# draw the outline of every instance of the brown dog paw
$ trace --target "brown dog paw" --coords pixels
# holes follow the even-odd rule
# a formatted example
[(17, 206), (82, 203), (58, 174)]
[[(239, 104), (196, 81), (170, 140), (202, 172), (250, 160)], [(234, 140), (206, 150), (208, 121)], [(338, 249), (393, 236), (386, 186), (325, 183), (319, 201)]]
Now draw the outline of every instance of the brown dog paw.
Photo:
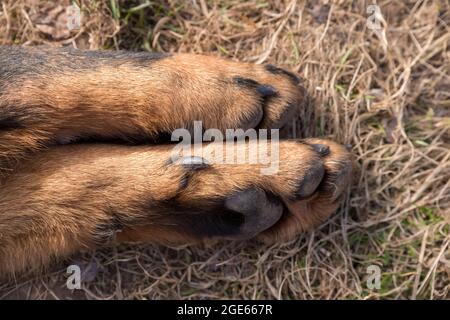
[[(345, 148), (328, 140), (308, 139), (299, 141), (268, 142), (272, 148), (279, 148), (279, 157), (274, 163), (277, 169), (269, 174), (262, 174), (265, 165), (248, 163), (234, 164), (218, 163), (207, 154), (203, 154), (204, 158), (192, 157), (181, 158), (169, 165), (166, 172), (176, 172), (183, 175), (174, 181), (182, 181), (176, 192), (167, 196), (165, 200), (153, 203), (146, 209), (159, 219), (151, 222), (158, 225), (159, 237), (172, 242), (202, 240), (212, 238), (238, 239), (248, 239), (257, 236), (261, 239), (269, 241), (290, 238), (297, 234), (311, 229), (326, 220), (337, 208), (340, 202), (340, 198), (350, 183), (351, 171), (351, 155)], [(141, 221), (124, 232), (128, 239), (151, 241), (156, 232), (150, 230), (155, 226), (144, 226)], [(251, 141), (244, 144), (235, 144), (233, 153), (247, 153), (254, 144), (259, 145), (261, 141)], [(186, 164), (193, 162), (192, 166)]]
[[(257, 128), (274, 129), (282, 127), (304, 103), (306, 94), (299, 78), (294, 74), (271, 65), (259, 65), (228, 60), (215, 57), (187, 54), (168, 55), (142, 52), (82, 51), (71, 49), (50, 49), (0, 46), (0, 56), (5, 62), (1, 65), (9, 75), (7, 85), (0, 87), (0, 141), (0, 168), (32, 151), (37, 151), (49, 145), (73, 143), (80, 140), (99, 141), (166, 141), (176, 128), (192, 129), (195, 121), (201, 121), (203, 129), (218, 129), (223, 133), (228, 129), (242, 129)], [(15, 63), (18, 56), (21, 64)]]
[[(159, 76), (155, 93), (159, 92), (166, 95), (170, 89), (171, 98), (167, 105), (160, 103), (161, 115), (168, 117), (159, 123), (171, 123), (169, 129), (190, 126), (195, 121), (202, 121), (204, 129), (215, 128), (220, 130), (242, 128), (240, 129), (259, 128), (273, 129), (279, 128), (285, 124), (304, 102), (306, 93), (302, 85), (301, 79), (292, 73), (280, 68), (270, 65), (258, 65), (228, 60), (215, 57), (184, 54), (177, 54), (154, 62), (151, 67)], [(173, 113), (165, 115), (165, 110)]]
[(307, 143), (315, 145), (326, 146), (322, 160), (325, 171), (322, 180), (314, 192), (309, 196), (294, 200), (287, 198), (283, 198), (284, 203), (288, 209), (280, 220), (268, 230), (260, 235), (260, 239), (270, 242), (280, 239), (287, 239), (299, 233), (310, 230), (323, 222), (333, 213), (337, 210), (345, 193), (352, 181), (352, 157), (350, 152), (343, 146), (329, 140), (312, 138), (303, 140)]

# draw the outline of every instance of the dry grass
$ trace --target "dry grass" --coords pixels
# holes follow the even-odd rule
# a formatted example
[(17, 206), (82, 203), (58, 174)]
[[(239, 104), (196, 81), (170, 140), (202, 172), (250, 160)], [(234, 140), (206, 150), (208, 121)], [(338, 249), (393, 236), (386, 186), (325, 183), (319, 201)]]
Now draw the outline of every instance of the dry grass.
[[(301, 236), (291, 242), (267, 247), (257, 243), (220, 242), (199, 247), (173, 248), (146, 245), (122, 246), (84, 254), (74, 259), (88, 270), (83, 288), (72, 293), (65, 288), (65, 267), (70, 261), (46, 276), (18, 279), (14, 282), (0, 284), (0, 297), (116, 299), (120, 298), (153, 299), (180, 298), (311, 299), (450, 298), (450, 49), (450, 6), (448, 1), (378, 1), (385, 20), (378, 35), (366, 28), (368, 1), (322, 1), (305, 3), (301, 1), (229, 0), (151, 1), (85, 1), (83, 27), (78, 33), (60, 29), (64, 17), (50, 12), (47, 7), (55, 7), (54, 2), (40, 1), (2, 0), (0, 7), (0, 43), (74, 45), (80, 48), (98, 48), (208, 53), (246, 61), (275, 63), (299, 72), (305, 77), (312, 97), (310, 106), (294, 123), (293, 136), (330, 136), (342, 142), (352, 144), (359, 168), (358, 176), (347, 200), (336, 215), (315, 232)], [(371, 290), (366, 287), (367, 267), (373, 264), (380, 266), (382, 273), (380, 290)], [(58, 21), (54, 28), (46, 22)]]

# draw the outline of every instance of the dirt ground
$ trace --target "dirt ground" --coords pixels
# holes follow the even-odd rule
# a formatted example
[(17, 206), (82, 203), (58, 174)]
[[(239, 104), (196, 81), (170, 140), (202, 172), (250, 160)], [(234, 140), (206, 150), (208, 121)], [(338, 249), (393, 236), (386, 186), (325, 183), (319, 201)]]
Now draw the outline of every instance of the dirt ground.
[[(254, 242), (218, 242), (192, 247), (171, 248), (148, 245), (127, 245), (84, 253), (55, 267), (44, 276), (25, 276), (6, 283), (0, 283), (0, 298), (79, 299), (336, 299), (450, 299), (450, 5), (448, 1), (377, 1), (382, 15), (368, 7), (373, 1), (298, 1), (252, 0), (82, 1), (82, 16), (80, 28), (68, 28), (66, 8), (70, 1), (0, 0), (0, 44), (45, 45), (70, 45), (85, 49), (117, 49), (203, 53), (259, 63), (273, 63), (297, 72), (304, 77), (311, 97), (308, 105), (292, 123), (291, 135), (296, 137), (328, 136), (341, 142), (352, 144), (358, 169), (350, 193), (336, 215), (312, 233), (302, 235), (290, 242), (267, 246)], [(82, 290), (69, 291), (66, 287), (66, 267), (74, 262), (84, 269)], [(380, 288), (371, 286), (373, 265), (381, 271)]]

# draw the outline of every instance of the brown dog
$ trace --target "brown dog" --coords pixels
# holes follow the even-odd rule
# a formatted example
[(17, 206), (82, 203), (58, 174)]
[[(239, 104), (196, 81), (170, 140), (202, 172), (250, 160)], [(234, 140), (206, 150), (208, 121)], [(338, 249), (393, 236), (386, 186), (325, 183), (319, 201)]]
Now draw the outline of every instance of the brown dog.
[[(349, 184), (351, 172), (350, 154), (345, 148), (331, 141), (318, 139), (294, 141), (269, 142), (279, 150), (278, 171), (272, 175), (262, 175), (260, 163), (224, 164), (214, 162), (207, 154), (200, 164), (195, 157), (181, 158), (179, 162), (171, 160), (172, 145), (156, 144), (177, 128), (189, 128), (196, 119), (202, 121), (204, 129), (267, 128), (281, 128), (304, 100), (306, 95), (297, 76), (280, 68), (228, 61), (211, 57), (185, 54), (171, 55), (140, 53), (78, 51), (2, 46), (0, 50), (0, 273), (6, 274), (50, 263), (53, 259), (66, 257), (82, 249), (104, 245), (114, 241), (146, 241), (162, 243), (194, 242), (210, 238), (244, 239), (255, 237), (270, 241), (289, 237), (318, 225), (336, 210), (343, 192)], [(233, 152), (247, 152), (261, 141), (253, 140), (233, 145)], [(129, 141), (148, 144), (130, 146)]]

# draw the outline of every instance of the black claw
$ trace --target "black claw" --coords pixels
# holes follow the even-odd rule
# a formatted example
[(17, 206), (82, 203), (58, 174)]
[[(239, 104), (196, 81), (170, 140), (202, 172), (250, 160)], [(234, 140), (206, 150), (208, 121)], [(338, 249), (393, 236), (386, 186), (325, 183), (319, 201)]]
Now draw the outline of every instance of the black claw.
[(311, 144), (312, 148), (318, 153), (322, 156), (325, 156), (329, 154), (330, 150), (329, 146), (321, 144)]
[(301, 82), (301, 78), (294, 74), (294, 73), (287, 71), (283, 69), (270, 64), (266, 65), (265, 64), (265, 69), (271, 73), (274, 74), (281, 74), (286, 76), (292, 80), (295, 84), (300, 84)]
[(172, 158), (170, 161), (171, 164), (174, 164), (181, 165), (187, 168), (194, 170), (198, 170), (206, 168), (210, 166), (209, 162), (205, 159), (201, 157), (197, 156), (188, 156), (186, 157), (181, 157), (174, 160)]
[(234, 77), (234, 80), (237, 85), (251, 88), (255, 88), (261, 85), (256, 81), (252, 79), (240, 77), (236, 76), (238, 77)]
[(308, 171), (301, 181), (297, 190), (294, 196), (296, 200), (306, 198), (312, 195), (317, 189), (322, 181), (325, 174), (325, 169), (322, 163), (318, 161), (318, 163), (308, 170)]
[(273, 87), (269, 85), (263, 85), (258, 82), (254, 80), (249, 78), (235, 77), (234, 80), (236, 84), (240, 86), (245, 87), (252, 89), (256, 89), (257, 92), (264, 98), (273, 96), (277, 94), (277, 90)]
[(273, 87), (269, 85), (259, 85), (255, 88), (258, 92), (263, 98), (275, 96), (277, 94), (277, 90)]

